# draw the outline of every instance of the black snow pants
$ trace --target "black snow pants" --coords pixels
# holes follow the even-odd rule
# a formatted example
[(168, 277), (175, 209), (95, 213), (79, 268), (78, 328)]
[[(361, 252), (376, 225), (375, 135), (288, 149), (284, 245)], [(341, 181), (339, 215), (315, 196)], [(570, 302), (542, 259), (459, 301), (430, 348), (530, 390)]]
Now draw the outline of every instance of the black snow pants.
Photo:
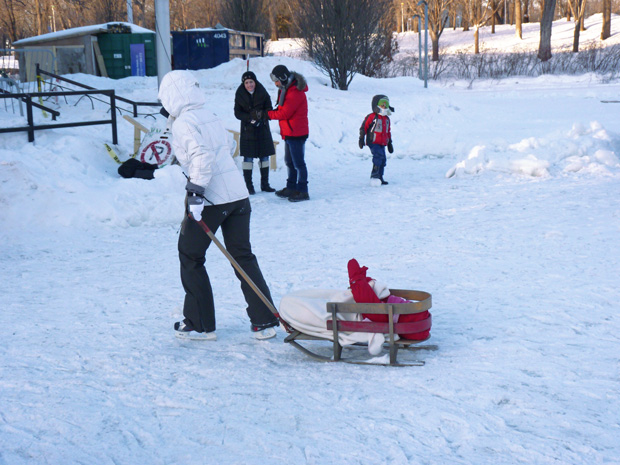
[[(209, 277), (204, 265), (206, 251), (212, 242), (200, 225), (186, 214), (178, 241), (178, 247), (180, 262), (181, 281), (186, 293), (183, 312), (186, 324), (191, 325), (198, 332), (214, 332), (216, 327), (214, 301)], [(273, 302), (270, 293), (250, 244), (250, 217), (251, 209), (249, 198), (230, 203), (206, 206), (202, 213), (202, 218), (214, 235), (221, 225), (225, 248), (272, 304)], [(247, 304), (247, 313), (254, 328), (261, 329), (278, 325), (278, 321), (275, 316), (256, 294), (239, 273), (235, 269), (235, 274), (240, 281), (243, 294)]]

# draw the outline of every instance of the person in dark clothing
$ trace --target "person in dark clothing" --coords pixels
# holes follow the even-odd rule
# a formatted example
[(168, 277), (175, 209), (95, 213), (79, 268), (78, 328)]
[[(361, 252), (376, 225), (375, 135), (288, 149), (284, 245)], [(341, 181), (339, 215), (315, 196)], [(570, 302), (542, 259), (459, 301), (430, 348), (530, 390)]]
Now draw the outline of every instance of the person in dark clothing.
[(266, 113), (273, 108), (270, 96), (264, 87), (256, 78), (255, 74), (250, 70), (242, 74), (242, 84), (237, 88), (235, 96), (234, 113), (236, 118), (240, 120), (240, 154), (243, 158), (243, 173), (247, 188), (250, 194), (256, 194), (252, 181), (253, 159), (258, 157), (261, 177), (261, 190), (265, 192), (276, 192), (269, 184), (269, 157), (276, 153)]
[(278, 95), (277, 108), (267, 112), (269, 120), (279, 120), (280, 132), (285, 142), (285, 161), (288, 171), (287, 185), (283, 189), (276, 191), (276, 195), (294, 202), (309, 200), (308, 187), (308, 174), (305, 159), (305, 143), (309, 135), (308, 106), (306, 95), (308, 87), (304, 76), (296, 72), (290, 71), (283, 65), (277, 65), (272, 71), (270, 77), (278, 89)]

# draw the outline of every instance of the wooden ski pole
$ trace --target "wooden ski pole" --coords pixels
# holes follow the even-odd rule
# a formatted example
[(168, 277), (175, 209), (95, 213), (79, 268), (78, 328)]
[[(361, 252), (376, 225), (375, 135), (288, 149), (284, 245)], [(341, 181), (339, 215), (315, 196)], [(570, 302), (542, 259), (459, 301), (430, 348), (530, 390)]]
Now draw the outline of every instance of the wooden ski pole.
[[(276, 308), (275, 307), (256, 285), (247, 274), (240, 266), (232, 256), (225, 248), (222, 243), (218, 240), (203, 220), (202, 219), (196, 223), (203, 229), (208, 236), (222, 252), (233, 266), (250, 286), (258, 296), (269, 309), (278, 319), (283, 325), (288, 332), (290, 327), (280, 316)], [(191, 218), (195, 219), (190, 213)]]

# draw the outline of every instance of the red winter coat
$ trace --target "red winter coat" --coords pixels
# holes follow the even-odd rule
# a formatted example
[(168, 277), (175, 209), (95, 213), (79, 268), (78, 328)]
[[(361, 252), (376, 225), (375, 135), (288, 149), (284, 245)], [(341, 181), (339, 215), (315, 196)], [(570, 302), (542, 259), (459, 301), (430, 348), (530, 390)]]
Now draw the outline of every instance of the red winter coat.
[[(353, 297), (356, 303), (407, 303), (407, 300), (400, 297), (391, 295), (382, 301), (377, 296), (369, 283), (372, 278), (366, 276), (367, 267), (360, 267), (356, 259), (351, 259), (348, 263), (348, 269), (350, 286)], [(428, 310), (420, 313), (399, 315), (398, 322), (402, 323), (422, 321), (430, 317)], [(412, 340), (426, 340), (430, 335), (430, 330), (426, 330), (418, 333), (402, 334), (398, 334), (402, 338)], [(390, 318), (386, 314), (367, 314), (363, 313), (362, 317), (370, 320), (374, 322), (388, 322)]]
[[(376, 144), (387, 146), (391, 139), (391, 135), (390, 120), (388, 116), (384, 116), (374, 113), (370, 113), (365, 119), (363, 127), (364, 129), (364, 133), (367, 134), (366, 143), (367, 145)], [(370, 127), (374, 125), (374, 127)]]
[[(282, 138), (291, 137), (307, 136), (309, 134), (308, 107), (306, 95), (308, 88), (304, 77), (297, 73), (293, 72), (294, 79), (289, 86), (286, 92), (283, 103), (279, 103), (277, 110), (268, 111), (268, 116), (270, 120), (279, 120), (280, 131)], [(283, 90), (279, 90), (277, 102), (280, 102), (280, 97)]]

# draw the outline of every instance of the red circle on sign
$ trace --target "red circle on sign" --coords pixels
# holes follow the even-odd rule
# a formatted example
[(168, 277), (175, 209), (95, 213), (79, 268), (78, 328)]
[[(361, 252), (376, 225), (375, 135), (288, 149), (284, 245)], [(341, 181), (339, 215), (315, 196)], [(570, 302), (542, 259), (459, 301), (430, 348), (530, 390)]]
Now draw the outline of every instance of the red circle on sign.
[(158, 166), (165, 164), (168, 160), (172, 151), (171, 146), (169, 142), (165, 140), (159, 139), (148, 144), (142, 151), (140, 155), (140, 161), (146, 163), (151, 163), (145, 159), (149, 156), (149, 160), (155, 159)]

